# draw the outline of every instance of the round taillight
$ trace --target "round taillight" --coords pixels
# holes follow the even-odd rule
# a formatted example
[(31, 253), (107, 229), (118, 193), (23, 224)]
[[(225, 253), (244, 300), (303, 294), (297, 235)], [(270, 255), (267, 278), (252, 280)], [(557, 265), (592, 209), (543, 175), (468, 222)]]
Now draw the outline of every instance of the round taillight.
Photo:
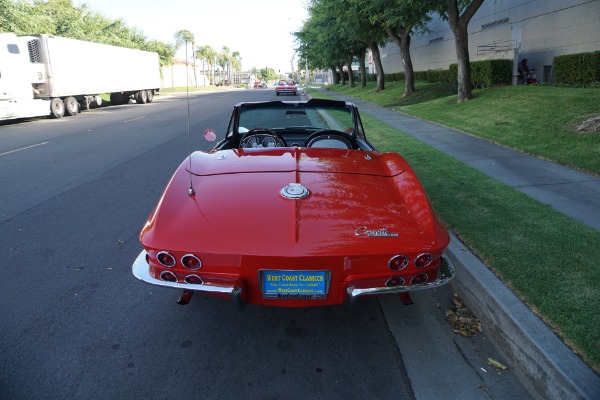
[(425, 273), (421, 273), (414, 276), (411, 281), (411, 284), (417, 285), (426, 283), (428, 279), (428, 275)]
[(399, 255), (395, 256), (390, 260), (388, 264), (390, 269), (395, 270), (401, 270), (405, 268), (409, 263), (409, 258), (406, 256), (402, 255)]
[(181, 261), (184, 266), (189, 269), (194, 270), (201, 268), (202, 264), (201, 260), (192, 254), (187, 254), (182, 257)]
[(170, 271), (163, 271), (160, 276), (161, 279), (165, 281), (172, 282), (177, 282), (177, 278), (175, 274)]
[(201, 277), (197, 275), (189, 275), (184, 278), (184, 279), (186, 283), (193, 284), (203, 284), (203, 281)]
[(433, 255), (429, 253), (423, 253), (418, 256), (415, 260), (415, 266), (418, 268), (424, 268), (430, 265), (433, 260)]
[(390, 277), (387, 281), (385, 285), (389, 287), (395, 286), (399, 286), (403, 284), (405, 282), (403, 278), (401, 277)]
[(157, 259), (160, 264), (166, 267), (172, 267), (175, 265), (176, 261), (174, 257), (170, 254), (168, 252), (162, 251), (157, 254)]

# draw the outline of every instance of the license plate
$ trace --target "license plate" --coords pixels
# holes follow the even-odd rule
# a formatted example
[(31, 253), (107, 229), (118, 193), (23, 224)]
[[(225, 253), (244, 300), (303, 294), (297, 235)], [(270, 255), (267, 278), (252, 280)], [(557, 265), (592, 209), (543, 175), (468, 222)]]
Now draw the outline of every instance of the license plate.
[(278, 298), (323, 299), (327, 297), (328, 281), (328, 275), (327, 271), (291, 271), (269, 270), (263, 270), (261, 278), (263, 297), (273, 299)]

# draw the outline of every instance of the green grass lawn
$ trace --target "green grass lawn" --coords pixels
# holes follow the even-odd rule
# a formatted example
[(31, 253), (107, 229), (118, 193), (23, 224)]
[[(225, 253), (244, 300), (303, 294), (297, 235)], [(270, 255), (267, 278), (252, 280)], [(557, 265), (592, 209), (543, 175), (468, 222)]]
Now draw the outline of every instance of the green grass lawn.
[(475, 90), (473, 100), (460, 104), (456, 103), (456, 95), (451, 93), (450, 85), (419, 83), (415, 94), (406, 99), (402, 98), (404, 83), (396, 83), (386, 84), (386, 89), (380, 93), (375, 92), (373, 82), (364, 89), (335, 86), (335, 91), (383, 106), (392, 107), (397, 110), (420, 118), (442, 124), (514, 149), (600, 176), (600, 132), (592, 133), (582, 133), (575, 130), (587, 118), (600, 116), (600, 90), (543, 86), (512, 86)]
[[(600, 269), (597, 261), (600, 257), (600, 233), (572, 219), (504, 184), (499, 182), (447, 155), (366, 115), (361, 115), (368, 137), (380, 150), (397, 152), (404, 156), (415, 170), (426, 189), (436, 210), (450, 229), (518, 295), (560, 335), (562, 339), (594, 369), (600, 372)], [(450, 110), (448, 119), (462, 122), (461, 130), (469, 131), (467, 122), (481, 124), (472, 117), (462, 117), (463, 110), (470, 114), (477, 101), (483, 98), (500, 99), (494, 94), (483, 95), (484, 91), (480, 91), (472, 106), (456, 106), (454, 98), (445, 97), (418, 104), (424, 114), (428, 107)], [(518, 89), (539, 92), (550, 89), (555, 97), (561, 95), (558, 88), (539, 88), (521, 87), (493, 89), (506, 94)], [(491, 112), (479, 109), (480, 115), (501, 116), (500, 106), (490, 104)], [(564, 111), (571, 106), (564, 106), (547, 114), (569, 114)], [(572, 121), (574, 117), (569, 115), (559, 117), (552, 115), (550, 119)], [(571, 93), (562, 102), (556, 98), (556, 104), (575, 101)], [(530, 141), (544, 142), (541, 136), (530, 136)], [(600, 93), (584, 91), (585, 97), (596, 96)], [(531, 130), (538, 123), (524, 122)], [(519, 113), (528, 113), (527, 107), (522, 107)], [(545, 147), (545, 143), (535, 144), (531, 147)], [(581, 89), (566, 89), (568, 94)], [(521, 116), (516, 119), (529, 121)], [(574, 133), (571, 137), (582, 136)]]

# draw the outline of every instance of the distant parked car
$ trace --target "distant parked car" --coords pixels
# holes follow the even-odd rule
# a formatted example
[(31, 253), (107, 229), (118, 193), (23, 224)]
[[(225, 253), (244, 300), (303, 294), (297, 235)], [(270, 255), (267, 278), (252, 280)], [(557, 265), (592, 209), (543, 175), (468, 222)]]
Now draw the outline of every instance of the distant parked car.
[(276, 91), (276, 95), (285, 94), (290, 94), (297, 95), (297, 87), (294, 81), (290, 80), (280, 80), (276, 86), (275, 91)]
[(267, 88), (267, 83), (265, 82), (261, 82), (259, 86), (259, 88)]

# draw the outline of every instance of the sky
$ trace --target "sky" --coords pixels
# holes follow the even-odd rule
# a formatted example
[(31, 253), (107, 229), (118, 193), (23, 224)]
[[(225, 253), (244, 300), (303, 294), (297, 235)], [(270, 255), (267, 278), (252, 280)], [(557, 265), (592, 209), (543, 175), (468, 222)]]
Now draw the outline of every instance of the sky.
[[(307, 17), (306, 6), (308, 0), (145, 0), (83, 0), (73, 2), (77, 5), (87, 4), (92, 10), (112, 19), (120, 18), (130, 27), (137, 28), (148, 38), (170, 43), (174, 43), (174, 33), (179, 30), (188, 30), (194, 34), (197, 46), (210, 45), (219, 53), (224, 45), (230, 48), (230, 52), (239, 51), (244, 69), (272, 67), (276, 72), (291, 72), (292, 59), (294, 56), (294, 70), (298, 66), (294, 50), (296, 46), (292, 32), (299, 30)], [(176, 57), (185, 58), (183, 46)]]

